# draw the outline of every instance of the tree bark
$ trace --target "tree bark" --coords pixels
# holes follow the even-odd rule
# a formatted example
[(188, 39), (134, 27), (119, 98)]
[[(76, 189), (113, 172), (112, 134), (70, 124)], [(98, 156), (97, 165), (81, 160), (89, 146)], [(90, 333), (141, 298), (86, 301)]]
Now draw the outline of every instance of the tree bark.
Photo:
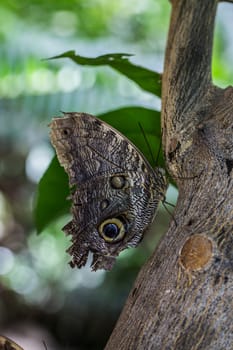
[(115, 328), (106, 346), (105, 350), (118, 349), (134, 349), (224, 350), (233, 349), (233, 171), (233, 88), (220, 89), (212, 84), (211, 75), (211, 64), (214, 23), (218, 0), (173, 0), (170, 28), (168, 38), (162, 86), (162, 111), (163, 147), (169, 172), (176, 180), (179, 191), (178, 203), (168, 231), (152, 256), (141, 270)]

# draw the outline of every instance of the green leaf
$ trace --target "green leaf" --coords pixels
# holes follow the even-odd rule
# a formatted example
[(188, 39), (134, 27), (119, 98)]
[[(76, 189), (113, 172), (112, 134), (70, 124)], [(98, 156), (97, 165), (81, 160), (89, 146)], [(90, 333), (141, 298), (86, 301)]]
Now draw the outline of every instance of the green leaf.
[[(139, 126), (140, 123), (150, 145), (151, 151), (154, 156), (153, 158), (156, 159), (158, 154), (161, 140), (160, 121), (160, 113), (157, 111), (141, 107), (127, 107), (105, 113), (98, 116), (101, 119), (113, 126), (132, 141), (143, 153), (148, 160), (154, 165), (154, 161), (151, 157), (150, 151)], [(69, 193), (68, 177), (64, 170), (59, 164), (56, 156), (52, 161), (39, 183), (35, 206), (35, 220), (37, 231), (40, 232), (53, 220), (68, 212), (71, 203), (66, 200)], [(162, 155), (159, 160), (159, 165), (163, 166)]]
[(60, 165), (56, 157), (54, 157), (50, 164), (48, 168), (41, 179), (38, 185), (34, 211), (35, 223), (38, 234), (53, 220), (63, 215), (68, 212), (70, 207), (70, 203), (67, 199), (69, 192), (68, 177), (64, 170)]
[[(152, 166), (159, 165), (163, 166), (164, 164), (161, 156), (158, 164), (155, 164), (156, 160), (159, 150), (161, 139), (160, 112), (154, 110), (141, 107), (126, 107), (99, 115), (98, 117), (106, 122), (115, 128), (127, 137), (131, 141), (135, 144), (148, 160)], [(140, 128), (140, 124), (142, 128), (150, 145), (150, 150), (147, 145), (144, 137)], [(152, 152), (154, 160), (152, 159), (151, 152)]]
[(111, 54), (102, 55), (94, 58), (90, 58), (81, 56), (75, 54), (75, 51), (68, 51), (60, 55), (49, 58), (49, 59), (68, 58), (81, 65), (96, 66), (108, 65), (109, 66), (121, 73), (133, 81), (137, 84), (144, 90), (148, 92), (152, 93), (160, 97), (161, 95), (161, 74), (143, 67), (135, 65), (128, 60), (128, 56), (129, 57), (133, 55), (123, 53)]

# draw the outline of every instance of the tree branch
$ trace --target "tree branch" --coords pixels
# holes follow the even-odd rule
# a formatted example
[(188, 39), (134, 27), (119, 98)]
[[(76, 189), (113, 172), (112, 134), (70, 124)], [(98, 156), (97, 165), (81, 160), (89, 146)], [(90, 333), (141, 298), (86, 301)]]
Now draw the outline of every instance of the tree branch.
[(172, 221), (169, 229), (156, 251), (140, 272), (121, 315), (105, 349), (113, 349), (196, 349), (200, 350), (213, 349), (231, 350), (233, 342), (233, 324), (232, 320), (233, 300), (233, 235), (233, 140), (232, 136), (233, 124), (233, 87), (222, 90), (211, 84), (211, 63), (214, 20), (216, 12), (217, 0), (173, 0), (171, 21), (167, 46), (163, 78), (162, 103), (163, 142), (168, 169), (171, 174), (175, 175), (179, 189), (179, 198), (175, 213), (176, 226)]
[[(188, 137), (183, 133), (192, 132), (195, 127), (197, 122), (191, 117), (190, 112), (204, 100), (207, 104), (206, 94), (211, 83), (211, 64), (214, 22), (216, 12), (217, 0), (209, 1), (197, 0), (193, 1), (185, 0), (180, 1), (174, 1), (171, 19), (165, 59), (165, 67), (162, 86), (163, 86), (162, 96), (163, 112), (163, 131), (166, 156), (169, 164), (170, 160), (170, 154), (173, 150), (175, 140), (178, 132), (180, 137)], [(168, 115), (165, 111), (169, 112), (170, 119), (168, 119)], [(178, 177), (177, 173), (173, 174)]]

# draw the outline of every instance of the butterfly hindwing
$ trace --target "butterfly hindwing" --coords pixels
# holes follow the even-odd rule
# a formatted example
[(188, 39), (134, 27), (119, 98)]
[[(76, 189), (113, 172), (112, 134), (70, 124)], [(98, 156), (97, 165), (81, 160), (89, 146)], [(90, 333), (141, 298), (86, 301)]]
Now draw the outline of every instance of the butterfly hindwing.
[(117, 255), (125, 248), (138, 245), (146, 228), (153, 219), (159, 202), (163, 197), (167, 186), (163, 175), (159, 169), (153, 170), (144, 157), (130, 141), (113, 128), (91, 115), (83, 113), (65, 113), (64, 118), (54, 118), (51, 124), (51, 141), (56, 150), (59, 161), (69, 175), (70, 186), (74, 186), (71, 196), (73, 220), (63, 229), (72, 236), (73, 245), (68, 249), (72, 257), (72, 265), (80, 267), (85, 265), (89, 250), (94, 254), (92, 265), (93, 269), (103, 268), (111, 269)]

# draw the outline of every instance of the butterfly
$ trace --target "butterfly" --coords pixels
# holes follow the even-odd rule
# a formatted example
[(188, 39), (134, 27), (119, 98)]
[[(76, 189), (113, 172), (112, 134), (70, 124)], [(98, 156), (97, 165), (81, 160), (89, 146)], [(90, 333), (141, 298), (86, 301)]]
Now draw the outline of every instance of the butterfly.
[(71, 235), (72, 245), (68, 250), (72, 258), (70, 265), (80, 268), (86, 264), (89, 252), (94, 253), (91, 265), (93, 270), (102, 269), (110, 270), (113, 266), (116, 258), (121, 251), (129, 247), (136, 247), (142, 239), (145, 231), (154, 218), (159, 202), (165, 198), (167, 183), (163, 170), (159, 168), (153, 169), (140, 151), (124, 136), (120, 132), (101, 120), (89, 114), (71, 112), (73, 113), (64, 113), (64, 117), (55, 117), (50, 124), (51, 130), (50, 134), (51, 142), (56, 151), (59, 162), (63, 166), (69, 177), (69, 184), (71, 188), (72, 212), (73, 218), (63, 229), (66, 234)]
[(8, 338), (2, 335), (0, 335), (0, 350), (22, 350), (24, 349), (15, 343), (15, 342)]

